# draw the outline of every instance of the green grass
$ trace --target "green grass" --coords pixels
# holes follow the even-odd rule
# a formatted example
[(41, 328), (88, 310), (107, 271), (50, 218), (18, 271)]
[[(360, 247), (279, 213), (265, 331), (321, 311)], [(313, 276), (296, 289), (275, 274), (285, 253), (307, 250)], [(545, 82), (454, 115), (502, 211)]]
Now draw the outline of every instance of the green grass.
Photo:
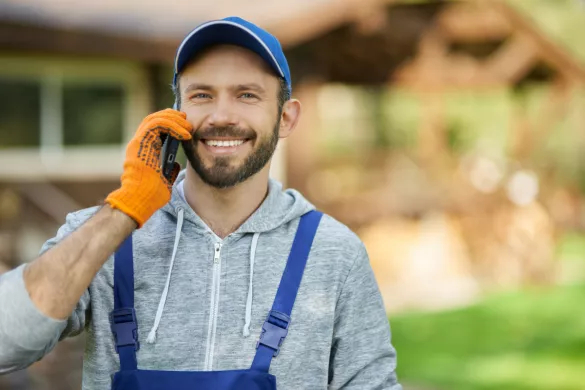
[(519, 292), (496, 296), (472, 307), (446, 312), (392, 316), (391, 323), (394, 344), (398, 351), (398, 372), (401, 382), (412, 384), (426, 385), (433, 389), (458, 390), (490, 390), (494, 389), (521, 390), (576, 390), (585, 388), (585, 285), (580, 285)]

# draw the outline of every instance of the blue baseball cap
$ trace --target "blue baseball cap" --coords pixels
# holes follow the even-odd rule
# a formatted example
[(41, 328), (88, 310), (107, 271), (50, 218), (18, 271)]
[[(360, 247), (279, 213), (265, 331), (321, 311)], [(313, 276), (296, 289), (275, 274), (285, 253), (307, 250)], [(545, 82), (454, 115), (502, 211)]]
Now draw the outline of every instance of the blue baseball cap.
[(229, 44), (243, 47), (254, 52), (267, 62), (277, 75), (285, 80), (289, 90), (292, 90), (290, 72), (288, 64), (280, 43), (277, 38), (265, 30), (250, 22), (238, 17), (229, 17), (219, 20), (209, 21), (198, 26), (185, 37), (178, 49), (175, 57), (173, 82), (175, 86), (179, 74), (194, 55), (211, 46), (221, 44)]

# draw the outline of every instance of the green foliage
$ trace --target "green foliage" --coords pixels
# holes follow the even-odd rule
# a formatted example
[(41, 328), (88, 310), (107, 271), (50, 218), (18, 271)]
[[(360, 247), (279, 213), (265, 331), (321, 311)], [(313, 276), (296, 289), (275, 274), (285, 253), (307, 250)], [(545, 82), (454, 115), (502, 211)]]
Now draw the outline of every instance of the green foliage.
[(585, 34), (585, 3), (579, 0), (505, 0), (511, 5), (528, 17), (542, 30), (545, 35), (554, 42), (567, 50), (583, 64), (585, 64), (585, 46), (582, 41)]
[(446, 312), (426, 314), (415, 313), (392, 317), (393, 342), (398, 351), (398, 371), (400, 379), (405, 383), (426, 385), (441, 389), (456, 390), (493, 390), (500, 389), (529, 390), (582, 389), (585, 363), (585, 311), (581, 309), (585, 300), (585, 285), (508, 293), (493, 297), (475, 306)]
[(417, 131), (421, 122), (421, 106), (418, 98), (414, 92), (402, 89), (394, 88), (389, 90), (384, 97), (385, 113), (383, 120), (386, 128), (389, 147), (392, 149), (401, 149), (414, 147), (417, 139)]

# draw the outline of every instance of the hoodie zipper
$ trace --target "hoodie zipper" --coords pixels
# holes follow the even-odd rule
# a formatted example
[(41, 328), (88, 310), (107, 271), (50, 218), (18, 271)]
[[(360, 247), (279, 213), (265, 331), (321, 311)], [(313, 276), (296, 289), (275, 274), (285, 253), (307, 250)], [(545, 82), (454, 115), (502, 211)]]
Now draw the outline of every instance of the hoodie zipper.
[(205, 364), (204, 370), (209, 371), (213, 370), (212, 369), (217, 320), (217, 316), (219, 304), (220, 281), (221, 261), (221, 249), (222, 245), (220, 242), (216, 242), (214, 252), (213, 267), (212, 290), (210, 306), (210, 314), (208, 332)]

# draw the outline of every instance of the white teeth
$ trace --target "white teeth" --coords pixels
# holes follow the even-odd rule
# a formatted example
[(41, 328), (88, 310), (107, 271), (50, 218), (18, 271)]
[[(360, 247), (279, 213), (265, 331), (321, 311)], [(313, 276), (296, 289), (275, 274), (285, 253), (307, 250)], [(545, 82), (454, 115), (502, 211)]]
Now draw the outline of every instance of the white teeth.
[(233, 147), (238, 146), (244, 143), (244, 140), (231, 140), (227, 141), (219, 140), (204, 140), (207, 145), (218, 147)]

